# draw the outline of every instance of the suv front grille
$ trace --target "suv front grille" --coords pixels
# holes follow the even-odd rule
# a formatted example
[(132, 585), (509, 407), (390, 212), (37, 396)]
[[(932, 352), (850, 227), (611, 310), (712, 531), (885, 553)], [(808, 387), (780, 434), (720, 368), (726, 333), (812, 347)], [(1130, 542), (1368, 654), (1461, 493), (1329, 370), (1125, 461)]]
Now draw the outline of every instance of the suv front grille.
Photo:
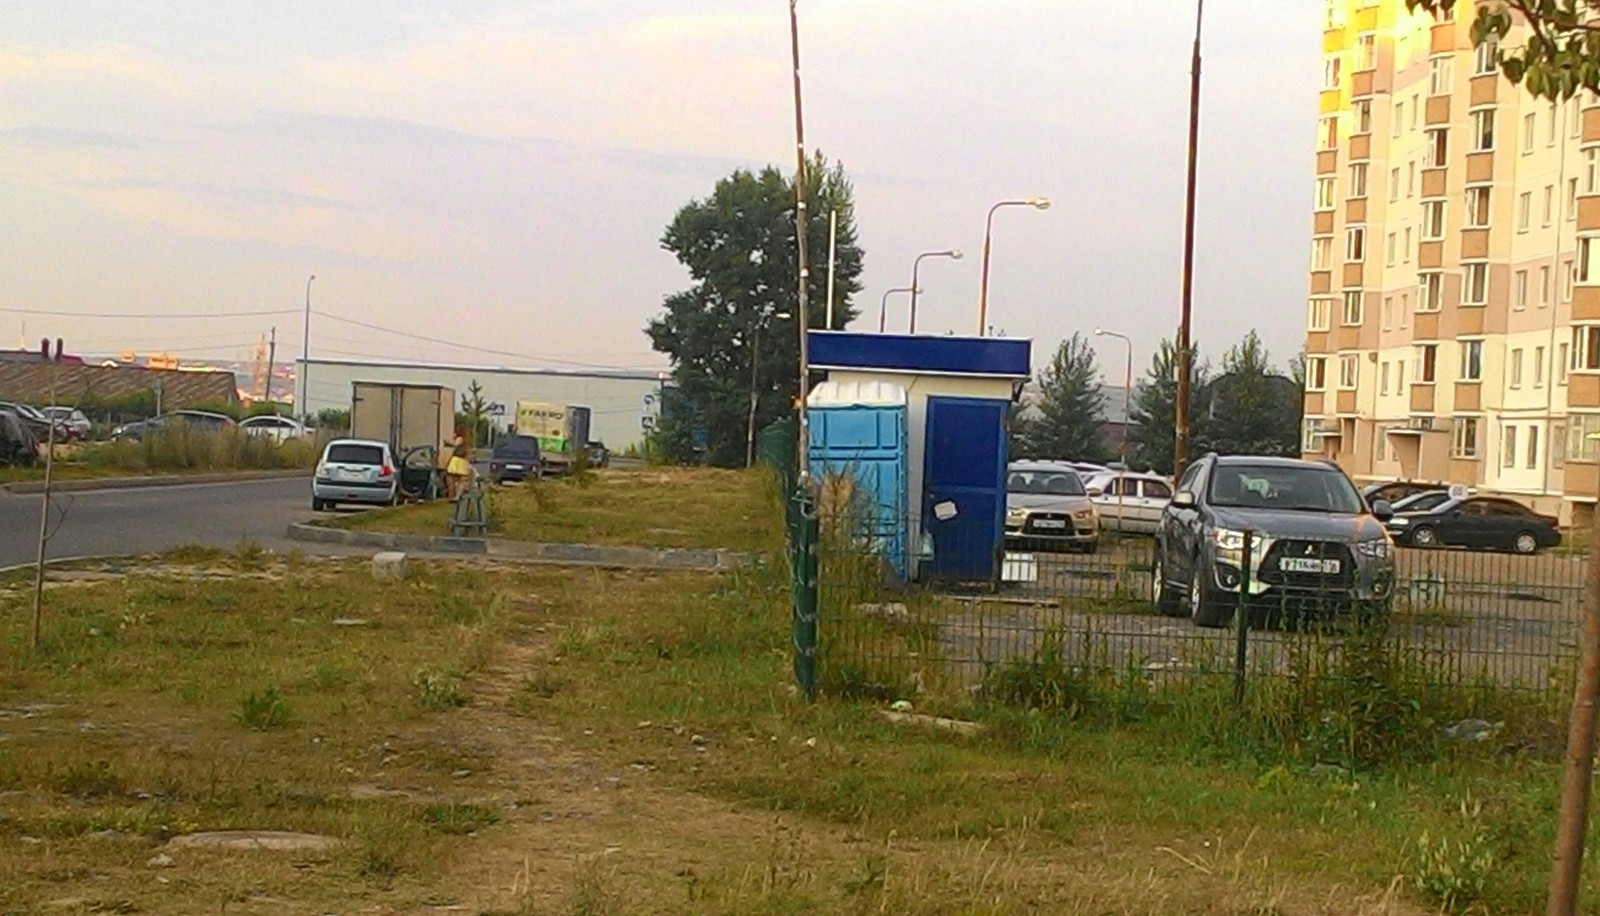
[[(1325, 590), (1349, 588), (1353, 584), (1355, 576), (1354, 556), (1346, 545), (1332, 542), (1287, 539), (1274, 542), (1258, 566), (1258, 578), (1265, 585), (1308, 590)], [(1339, 562), (1339, 572), (1333, 573), (1283, 570), (1282, 564), (1285, 559), (1299, 559), (1323, 561), (1333, 560)]]

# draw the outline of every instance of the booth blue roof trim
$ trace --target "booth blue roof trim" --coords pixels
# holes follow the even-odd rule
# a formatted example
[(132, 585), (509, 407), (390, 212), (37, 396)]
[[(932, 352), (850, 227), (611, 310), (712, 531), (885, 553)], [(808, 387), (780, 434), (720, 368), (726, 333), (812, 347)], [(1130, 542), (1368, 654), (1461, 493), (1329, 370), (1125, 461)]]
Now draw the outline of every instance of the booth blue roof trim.
[(981, 376), (1026, 379), (1031, 371), (1031, 339), (1016, 338), (903, 335), (833, 331), (810, 331), (809, 335), (810, 363), (816, 369), (861, 370)]

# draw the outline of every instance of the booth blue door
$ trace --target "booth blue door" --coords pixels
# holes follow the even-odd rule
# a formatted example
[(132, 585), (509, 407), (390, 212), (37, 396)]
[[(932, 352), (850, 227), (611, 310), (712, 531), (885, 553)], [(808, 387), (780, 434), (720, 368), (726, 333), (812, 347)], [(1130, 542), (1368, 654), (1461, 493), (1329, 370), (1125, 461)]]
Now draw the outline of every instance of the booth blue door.
[(1005, 433), (1009, 402), (995, 399), (958, 397), (928, 397), (926, 417), (923, 495), (921, 510), (922, 530), (933, 539), (933, 556), (921, 565), (923, 577), (972, 581), (992, 580), (998, 573), (1003, 551), (1007, 443)]

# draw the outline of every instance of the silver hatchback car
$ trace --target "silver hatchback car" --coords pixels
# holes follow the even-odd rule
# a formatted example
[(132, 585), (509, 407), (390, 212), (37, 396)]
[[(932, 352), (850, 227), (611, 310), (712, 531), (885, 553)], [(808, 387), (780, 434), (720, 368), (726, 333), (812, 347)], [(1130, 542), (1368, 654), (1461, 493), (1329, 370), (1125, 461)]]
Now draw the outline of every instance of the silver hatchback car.
[(399, 501), (399, 473), (396, 462), (388, 444), (377, 440), (337, 439), (328, 443), (317, 465), (312, 484), (312, 507), (315, 512), (334, 508), (341, 503), (392, 505)]

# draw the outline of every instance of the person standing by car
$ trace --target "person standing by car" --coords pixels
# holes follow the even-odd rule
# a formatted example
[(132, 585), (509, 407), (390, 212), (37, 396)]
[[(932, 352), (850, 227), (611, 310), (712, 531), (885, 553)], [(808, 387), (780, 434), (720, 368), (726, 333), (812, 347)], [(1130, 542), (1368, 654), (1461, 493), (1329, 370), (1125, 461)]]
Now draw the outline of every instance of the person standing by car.
[(457, 499), (465, 488), (473, 470), (468, 455), (468, 450), (463, 436), (458, 434), (453, 441), (445, 468), (448, 498), (452, 500)]

